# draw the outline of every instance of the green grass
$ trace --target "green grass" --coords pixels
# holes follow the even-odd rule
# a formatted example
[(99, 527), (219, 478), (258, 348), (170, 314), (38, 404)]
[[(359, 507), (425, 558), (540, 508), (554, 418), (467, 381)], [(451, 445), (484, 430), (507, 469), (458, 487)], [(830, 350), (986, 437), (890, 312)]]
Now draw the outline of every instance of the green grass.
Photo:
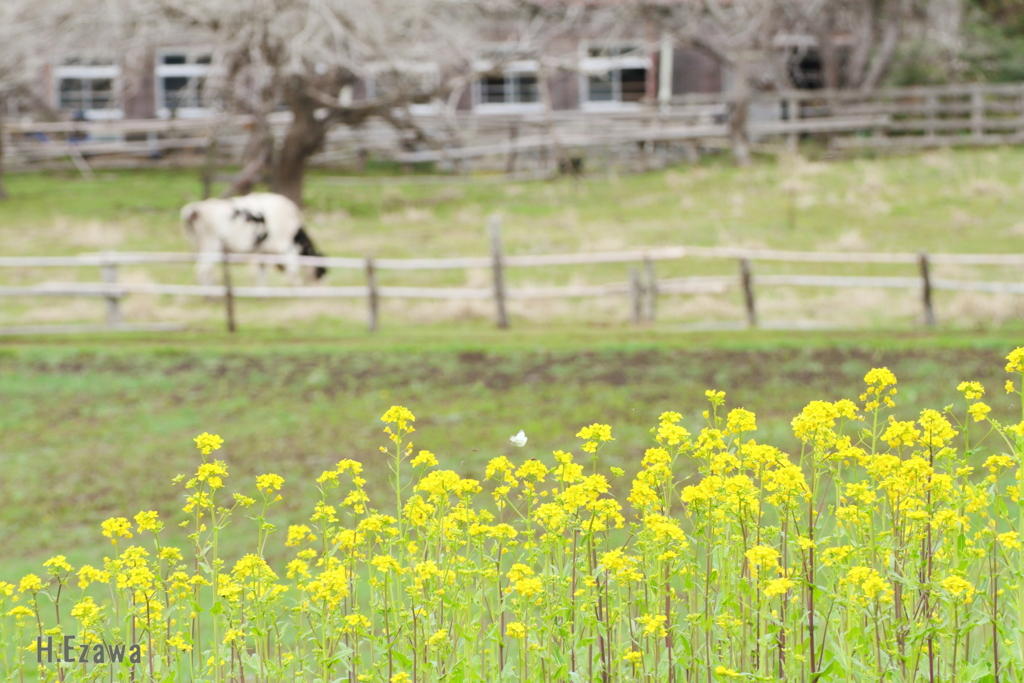
[[(127, 320), (186, 320), (192, 327), (184, 333), (3, 340), (0, 344), (0, 501), (0, 538), (6, 539), (0, 572), (27, 566), (56, 550), (96, 554), (98, 521), (152, 507), (168, 512), (180, 507), (167, 481), (195, 464), (190, 438), (205, 429), (225, 436), (234, 485), (247, 486), (256, 472), (276, 471), (289, 479), (288, 515), (293, 522), (307, 515), (311, 479), (342, 456), (363, 459), (378, 493), (380, 473), (372, 463), (382, 436), (377, 419), (391, 403), (405, 404), (421, 416), (418, 443), (464, 474), (477, 473), (485, 459), (510, 451), (506, 438), (522, 427), (531, 438), (525, 453), (572, 447), (578, 427), (598, 420), (614, 423), (617, 439), (607, 456), (628, 468), (642, 453), (655, 417), (664, 409), (680, 410), (692, 421), (709, 386), (728, 390), (730, 402), (759, 412), (765, 438), (792, 448), (787, 421), (811, 398), (855, 396), (867, 368), (888, 364), (901, 378), (901, 408), (908, 417), (925, 405), (949, 403), (952, 387), (939, 371), (954, 367), (958, 378), (988, 380), (992, 391), (1000, 385), (1000, 358), (1023, 339), (1020, 299), (938, 293), (940, 333), (911, 332), (918, 310), (917, 293), (758, 293), (763, 318), (808, 318), (876, 327), (864, 333), (680, 333), (678, 322), (742, 318), (740, 297), (662, 297), (657, 326), (626, 328), (627, 304), (610, 300), (513, 308), (512, 330), (495, 331), (487, 301), (477, 307), (384, 301), (381, 333), (371, 338), (363, 330), (364, 302), (239, 302), (240, 335), (224, 335), (221, 308), (216, 302), (130, 297), (123, 303)], [(1024, 148), (932, 152), (921, 156), (820, 162), (762, 162), (739, 170), (715, 156), (693, 166), (634, 176), (603, 175), (555, 182), (341, 185), (319, 170), (310, 174), (307, 193), (309, 231), (331, 255), (438, 256), (486, 254), (485, 217), (496, 210), (504, 216), (504, 241), (511, 254), (682, 244), (767, 246), (781, 248), (1019, 252), (1024, 235)], [(69, 173), (30, 173), (6, 178), (11, 199), (0, 204), (0, 239), (6, 255), (51, 255), (108, 249), (158, 251), (188, 249), (176, 219), (181, 204), (199, 198), (199, 173), (192, 170), (101, 172), (93, 182)], [(0, 303), (0, 323), (101, 321), (103, 301), (7, 299)], [(512, 284), (624, 281), (626, 265), (511, 271)], [(487, 273), (383, 273), (383, 284), (487, 284)], [(3, 284), (26, 284), (47, 279), (98, 279), (98, 273), (11, 269), (0, 274)], [(689, 261), (659, 265), (659, 277), (735, 271), (735, 263)], [(193, 281), (188, 266), (121, 269), (125, 280)], [(825, 272), (909, 274), (895, 267), (830, 268)], [(334, 271), (331, 284), (359, 283), (361, 274)], [(987, 269), (971, 276), (1019, 279), (1019, 273)]]
[[(401, 180), (346, 186), (324, 171), (310, 173), (306, 193), (309, 230), (323, 250), (330, 255), (391, 257), (487, 255), (486, 218), (496, 212), (503, 216), (503, 238), (509, 255), (683, 244), (864, 251), (1019, 252), (1024, 244), (1024, 148), (943, 151), (914, 156), (810, 162), (803, 160), (762, 161), (747, 169), (734, 168), (721, 156), (708, 157), (699, 164), (639, 175), (604, 174), (549, 182), (437, 184), (402, 184)], [(106, 249), (180, 252), (189, 248), (178, 225), (178, 208), (200, 196), (199, 174), (196, 170), (102, 171), (93, 182), (67, 172), (12, 175), (6, 180), (12, 198), (0, 205), (0, 238), (8, 255), (66, 254)], [(775, 287), (758, 290), (764, 320), (812, 320), (834, 326), (914, 325), (920, 314), (915, 292), (867, 290), (813, 290)], [(940, 323), (953, 327), (997, 326), (1024, 314), (1019, 298), (939, 291), (936, 295)], [(0, 303), (0, 324), (101, 321), (102, 303), (80, 299), (7, 299)], [(628, 302), (619, 299), (515, 303), (513, 317), (540, 320), (566, 319), (617, 324), (628, 318)], [(137, 296), (126, 299), (125, 314), (129, 321), (178, 320), (204, 325), (220, 322), (220, 310), (209, 302)], [(663, 296), (660, 317), (673, 323), (741, 319), (741, 301), (736, 291), (724, 296)], [(244, 303), (250, 317), (279, 323), (323, 317), (362, 321), (363, 302)], [(626, 282), (628, 264), (509, 270), (511, 285)], [(490, 314), (484, 303), (384, 302), (384, 323), (477, 320)], [(487, 286), (488, 272), (457, 271), (380, 272), (380, 284)], [(758, 263), (755, 274), (791, 272), (843, 274), (915, 275), (915, 267)], [(734, 261), (689, 259), (658, 264), (658, 277), (737, 273)], [(44, 280), (99, 279), (94, 270), (9, 269), (0, 274), (1, 284), (26, 284)], [(130, 281), (193, 282), (190, 265), (123, 267), (119, 276)], [(1014, 280), (1020, 276), (1013, 269), (933, 267), (935, 277)], [(327, 281), (337, 285), (362, 283), (362, 272), (333, 270)], [(248, 283), (252, 275), (240, 269), (237, 282)]]
[[(392, 404), (406, 405), (418, 415), (415, 446), (436, 452), (443, 466), (479, 478), (487, 460), (501, 454), (522, 458), (578, 447), (574, 433), (592, 422), (612, 423), (616, 440), (602, 452), (603, 462), (634, 472), (650, 440), (649, 430), (662, 410), (680, 411), (691, 429), (698, 427), (706, 388), (727, 390), (729, 407), (746, 407), (759, 415), (759, 439), (794, 451), (789, 421), (809, 399), (856, 398), (868, 368), (886, 365), (900, 377), (899, 415), (912, 419), (921, 408), (952, 403), (957, 380), (976, 379), (987, 383), (996, 411), (1009, 411), (1002, 393), (1002, 357), (1020, 342), (1020, 334), (871, 334), (843, 335), (772, 333), (674, 335), (656, 331), (590, 330), (585, 337), (566, 329), (521, 329), (503, 333), (488, 329), (430, 327), (373, 338), (355, 331), (253, 331), (231, 337), (222, 333), (187, 335), (169, 340), (147, 335), (5, 342), (0, 349), (0, 461), (3, 465), (0, 481), (0, 534), (5, 544), (0, 575), (18, 575), (57, 551), (79, 561), (98, 561), (103, 551), (98, 522), (152, 508), (175, 519), (182, 491), (169, 485), (174, 474), (191, 472), (198, 462), (191, 438), (202, 431), (221, 434), (227, 442), (223, 453), (231, 469), (229, 490), (249, 492), (255, 475), (273, 471), (288, 479), (279, 524), (300, 523), (311, 512), (314, 478), (343, 457), (365, 462), (369, 493), (386, 510), (386, 470), (376, 449), (385, 441), (378, 418)], [(507, 438), (523, 428), (531, 440), (523, 451), (510, 446)]]
[[(487, 252), (483, 218), (495, 210), (505, 216), (505, 240), (510, 253), (606, 248), (613, 245), (754, 243), (797, 249), (822, 248), (855, 230), (857, 247), (877, 250), (998, 251), (1020, 249), (1023, 196), (1019, 187), (1024, 176), (1024, 148), (946, 151), (913, 156), (821, 162), (762, 162), (745, 169), (734, 168), (719, 157), (708, 157), (702, 164), (637, 175), (597, 175), (575, 181), (425, 185), (393, 183), (355, 186), (334, 184), (329, 173), (311, 172), (306, 193), (312, 231), (331, 253), (361, 255), (368, 248), (381, 256), (440, 255)], [(34, 173), (9, 176), (6, 180), (12, 199), (0, 205), (0, 237), (25, 254), (71, 251), (105, 240), (120, 249), (182, 249), (187, 247), (177, 227), (177, 209), (200, 196), (199, 176), (195, 170), (155, 170), (151, 171), (103, 171), (92, 182), (70, 173)], [(69, 226), (53, 228), (59, 222), (102, 222), (107, 233), (81, 236), (67, 233)], [(791, 225), (791, 203), (796, 204), (796, 223)]]

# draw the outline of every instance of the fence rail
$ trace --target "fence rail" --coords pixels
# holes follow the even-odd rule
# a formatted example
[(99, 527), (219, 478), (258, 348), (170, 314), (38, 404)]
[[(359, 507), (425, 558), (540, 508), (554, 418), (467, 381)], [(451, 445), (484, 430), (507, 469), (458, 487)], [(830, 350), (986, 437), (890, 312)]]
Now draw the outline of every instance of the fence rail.
[[(500, 223), (491, 219), (492, 254), (488, 257), (387, 259), (340, 257), (313, 257), (219, 253), (104, 252), (54, 257), (0, 257), (0, 268), (99, 267), (101, 282), (46, 282), (23, 286), (0, 286), (0, 297), (75, 296), (104, 298), (107, 303), (107, 329), (138, 329), (138, 324), (122, 323), (120, 300), (134, 294), (224, 298), (230, 330), (234, 328), (234, 299), (257, 299), (367, 299), (369, 330), (378, 329), (379, 303), (381, 299), (432, 299), (494, 302), (499, 327), (507, 326), (506, 300), (529, 300), (628, 296), (634, 322), (654, 321), (658, 296), (674, 294), (723, 294), (735, 289), (742, 291), (748, 327), (758, 326), (755, 288), (770, 286), (825, 288), (882, 288), (920, 291), (925, 325), (935, 325), (932, 290), (1024, 294), (1024, 282), (932, 278), (931, 265), (1024, 266), (1024, 254), (851, 253), (689, 246), (637, 248), (619, 251), (507, 256), (501, 247)], [(358, 270), (365, 272), (365, 286), (232, 286), (229, 265), (244, 263), (275, 265), (292, 264)], [(505, 269), (601, 264), (631, 264), (628, 281), (591, 285), (509, 287), (505, 282)], [(223, 263), (223, 285), (172, 284), (117, 282), (118, 266), (188, 263), (198, 260)], [(490, 287), (434, 287), (378, 285), (377, 274), (380, 270), (407, 271), (446, 269), (491, 269), (493, 281)], [(753, 262), (830, 263), (916, 265), (916, 276), (881, 276), (754, 273)], [(722, 259), (738, 261), (738, 276), (697, 276), (657, 279), (654, 264), (659, 261), (676, 261), (684, 259)], [(0, 334), (19, 333), (18, 328), (2, 328)]]
[[(458, 165), (473, 160), (490, 160), (490, 166), (511, 172), (530, 163), (546, 168), (562, 154), (628, 145), (646, 155), (657, 143), (688, 143), (727, 144), (728, 120), (736, 99), (730, 92), (675, 96), (668, 104), (640, 103), (614, 111), (561, 110), (524, 113), (480, 113), (444, 110), (411, 116), (418, 127), (429, 135), (430, 143), (417, 142), (382, 121), (374, 120), (359, 128), (336, 127), (328, 134), (323, 151), (311, 159), (312, 164), (326, 165), (353, 162), (372, 154), (404, 163), (443, 162)], [(949, 145), (982, 145), (1024, 142), (1024, 84), (968, 84), (855, 91), (833, 90), (792, 90), (753, 94), (747, 131), (752, 140), (782, 140), (792, 147), (803, 135), (824, 135), (834, 148), (883, 147), (929, 147)], [(9, 122), (3, 126), (5, 165), (15, 169), (67, 158), (84, 173), (88, 163), (109, 159), (111, 164), (157, 164), (167, 154), (183, 163), (206, 164), (205, 155), (215, 149), (218, 162), (237, 163), (244, 148), (253, 122), (249, 116), (219, 115), (196, 119), (40, 122)], [(279, 138), (291, 121), (289, 112), (278, 112), (269, 117), (271, 128)]]

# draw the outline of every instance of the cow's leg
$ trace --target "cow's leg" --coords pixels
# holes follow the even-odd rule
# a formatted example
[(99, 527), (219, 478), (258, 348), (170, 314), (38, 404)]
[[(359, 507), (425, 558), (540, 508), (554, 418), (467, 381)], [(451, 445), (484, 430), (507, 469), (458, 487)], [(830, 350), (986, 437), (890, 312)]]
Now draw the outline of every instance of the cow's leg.
[(266, 264), (262, 263), (254, 264), (256, 271), (257, 286), (262, 287), (267, 286), (267, 273)]
[(301, 268), (298, 262), (298, 254), (292, 253), (287, 255), (287, 259), (284, 268), (287, 277), (292, 286), (299, 286), (303, 284), (301, 273)]
[(196, 272), (197, 280), (200, 285), (215, 285), (215, 271), (216, 263), (214, 260), (215, 252), (200, 252), (199, 256), (196, 263)]

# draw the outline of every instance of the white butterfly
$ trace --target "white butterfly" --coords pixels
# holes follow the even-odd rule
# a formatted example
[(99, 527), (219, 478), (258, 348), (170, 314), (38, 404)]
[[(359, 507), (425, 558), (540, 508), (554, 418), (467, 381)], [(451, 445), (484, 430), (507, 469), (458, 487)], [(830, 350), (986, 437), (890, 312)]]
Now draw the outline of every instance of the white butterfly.
[(518, 447), (522, 447), (526, 444), (528, 439), (522, 429), (515, 435), (510, 438), (510, 442), (514, 445)]

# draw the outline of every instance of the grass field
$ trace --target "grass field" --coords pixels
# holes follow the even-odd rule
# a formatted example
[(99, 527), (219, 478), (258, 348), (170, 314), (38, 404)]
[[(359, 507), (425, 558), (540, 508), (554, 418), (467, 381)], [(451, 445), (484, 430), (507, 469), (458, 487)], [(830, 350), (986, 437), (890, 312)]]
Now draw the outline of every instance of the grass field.
[[(378, 417), (391, 404), (405, 404), (421, 417), (416, 441), (468, 476), (494, 455), (511, 452), (507, 437), (524, 428), (531, 440), (520, 456), (573, 446), (575, 429), (595, 421), (613, 423), (617, 439), (603, 455), (628, 470), (648, 443), (648, 431), (660, 411), (673, 409), (695, 420), (709, 386), (729, 391), (729, 403), (757, 411), (765, 441), (793, 448), (788, 422), (809, 399), (856, 396), (867, 369), (886, 364), (899, 375), (904, 416), (948, 400), (955, 384), (939, 371), (956, 368), (956, 378), (1002, 383), (999, 359), (1023, 340), (1021, 299), (939, 293), (940, 333), (916, 332), (917, 293), (813, 292), (759, 293), (764, 317), (812, 318), (829, 324), (872, 326), (878, 331), (830, 333), (679, 333), (678, 322), (741, 318), (739, 297), (665, 297), (656, 326), (629, 329), (625, 301), (543, 304), (513, 309), (513, 330), (498, 333), (490, 324), (490, 306), (384, 303), (382, 332), (374, 339), (362, 331), (363, 302), (239, 304), (242, 333), (231, 339), (222, 333), (222, 310), (215, 302), (130, 297), (124, 304), (127, 320), (186, 320), (192, 330), (179, 334), (0, 340), (0, 538), (5, 539), (0, 574), (22, 571), (58, 548), (95, 556), (99, 520), (154, 507), (169, 514), (180, 507), (168, 480), (195, 465), (191, 437), (204, 430), (223, 435), (234, 484), (269, 470), (287, 477), (293, 490), (282, 513), (296, 520), (307, 517), (312, 478), (343, 456), (366, 461), (371, 494), (382, 490), (373, 459), (382, 438)], [(485, 216), (501, 212), (509, 254), (680, 244), (764, 246), (778, 248), (976, 252), (1020, 251), (1024, 240), (1024, 149), (1007, 149), (945, 152), (879, 160), (761, 162), (749, 169), (735, 169), (719, 159), (647, 175), (589, 177), (578, 182), (340, 185), (321, 172), (312, 174), (307, 191), (310, 231), (328, 254), (393, 256), (485, 254)], [(195, 171), (102, 172), (94, 182), (69, 174), (24, 174), (6, 179), (12, 199), (0, 205), (0, 241), (5, 255), (69, 254), (100, 249), (181, 251), (188, 248), (177, 224), (177, 209), (200, 191)], [(89, 300), (0, 301), (0, 323), (100, 321), (103, 303)], [(624, 265), (587, 269), (511, 272), (512, 283), (623, 281)], [(402, 275), (404, 283), (485, 285), (487, 272)], [(122, 269), (127, 281), (192, 281), (189, 267)], [(8, 270), (0, 278), (11, 284), (72, 277), (97, 280), (97, 273)], [(661, 276), (734, 271), (736, 264), (688, 262), (658, 268)], [(1018, 279), (1020, 274), (990, 269), (971, 276)], [(357, 275), (333, 272), (331, 283), (358, 282)], [(867, 272), (831, 267), (828, 272)]]
[[(486, 460), (501, 454), (523, 459), (577, 446), (577, 429), (597, 421), (612, 423), (616, 439), (602, 451), (602, 463), (623, 467), (631, 477), (651, 438), (648, 432), (663, 410), (679, 410), (689, 428), (698, 427), (706, 388), (726, 390), (728, 406), (743, 406), (758, 413), (759, 439), (793, 451), (797, 446), (788, 423), (810, 399), (856, 397), (868, 368), (887, 365), (900, 378), (897, 415), (910, 420), (924, 407), (951, 403), (958, 380), (985, 381), (995, 410), (1010, 410), (1002, 391), (1002, 357), (1023, 338), (1019, 333), (869, 334), (748, 333), (680, 336), (657, 331), (607, 330), (580, 336), (567, 329), (522, 329), (504, 334), (479, 326), (462, 328), (424, 327), (372, 339), (357, 331), (251, 332), (233, 339), (216, 332), (187, 334), (168, 340), (145, 335), (48, 340), (7, 340), (0, 348), (0, 472), (0, 538), (5, 539), (0, 574), (17, 576), (58, 550), (76, 562), (98, 561), (104, 551), (98, 533), (101, 520), (152, 508), (175, 520), (181, 505), (170, 478), (193, 469), (197, 458), (191, 438), (204, 430), (222, 435), (231, 475), (229, 490), (248, 491), (255, 475), (274, 471), (289, 480), (279, 523), (300, 523), (312, 508), (315, 476), (344, 457), (365, 462), (368, 492), (385, 508), (386, 473), (376, 448), (384, 442), (379, 416), (392, 404), (407, 405), (418, 415), (415, 446), (436, 452), (443, 466), (480, 478)], [(523, 451), (511, 447), (507, 438), (523, 428), (531, 440)]]
[[(494, 211), (503, 216), (505, 246), (510, 255), (684, 244), (862, 251), (1019, 252), (1024, 245), (1024, 149), (1006, 148), (992, 150), (935, 151), (916, 156), (808, 162), (800, 159), (761, 162), (748, 169), (737, 169), (720, 157), (709, 157), (699, 164), (634, 176), (603, 175), (550, 182), (434, 184), (392, 182), (352, 186), (319, 172), (310, 175), (307, 192), (309, 229), (326, 254), (383, 257), (481, 255), (488, 253), (485, 218)], [(15, 175), (7, 181), (13, 199), (0, 205), (0, 240), (7, 255), (68, 254), (101, 249), (182, 251), (188, 248), (176, 221), (179, 206), (198, 197), (200, 187), (196, 171), (161, 170), (149, 172), (103, 172), (92, 182), (70, 173)], [(811, 291), (777, 287), (758, 291), (763, 319), (808, 320), (831, 326), (914, 326), (920, 315), (916, 292), (866, 290)], [(1020, 297), (941, 292), (936, 295), (940, 322), (951, 327), (997, 326), (1024, 314)], [(320, 318), (361, 321), (364, 304), (358, 301), (242, 303), (242, 320), (287, 324)], [(514, 303), (515, 318), (545, 321), (560, 319), (618, 325), (628, 318), (625, 299)], [(100, 321), (103, 304), (85, 300), (8, 300), (0, 304), (0, 323)], [(127, 320), (178, 320), (200, 325), (219, 324), (221, 310), (207, 302), (135, 296), (124, 301)], [(743, 316), (738, 293), (721, 296), (663, 297), (658, 314), (665, 323), (736, 320)], [(383, 322), (477, 321), (491, 316), (488, 302), (412, 303), (384, 302)], [(511, 270), (512, 285), (625, 282), (627, 265)], [(487, 271), (382, 273), (381, 284), (487, 285)], [(757, 273), (801, 272), (912, 275), (915, 269), (904, 266), (823, 266), (758, 264)], [(659, 277), (736, 273), (735, 262), (688, 260), (659, 265)], [(119, 276), (126, 281), (191, 282), (193, 274), (188, 266), (124, 268)], [(84, 269), (78, 272), (22, 270), (0, 274), (6, 283), (26, 283), (49, 279), (98, 280), (97, 273)], [(1017, 279), (1012, 269), (935, 268), (936, 277)], [(362, 273), (333, 271), (328, 282), (341, 285), (361, 283)]]

